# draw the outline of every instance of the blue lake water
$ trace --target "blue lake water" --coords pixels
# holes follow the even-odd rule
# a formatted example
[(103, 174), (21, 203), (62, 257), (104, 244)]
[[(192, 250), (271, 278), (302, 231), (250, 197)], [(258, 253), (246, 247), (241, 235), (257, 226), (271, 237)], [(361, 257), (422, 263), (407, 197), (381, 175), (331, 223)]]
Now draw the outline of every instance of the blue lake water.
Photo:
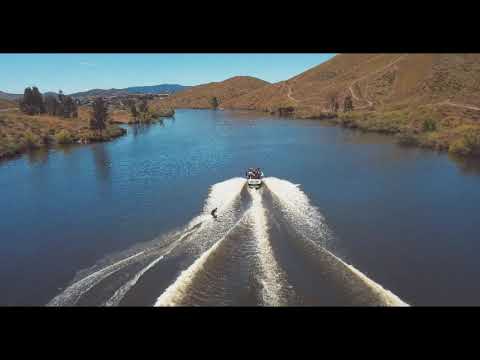
[[(45, 305), (70, 285), (79, 272), (97, 264), (108, 256), (160, 237), (172, 230), (181, 228), (201, 213), (212, 185), (244, 175), (246, 167), (260, 166), (267, 177), (286, 180), (290, 184), (300, 184), (299, 188), (321, 215), (330, 232), (328, 245), (331, 252), (411, 305), (480, 305), (480, 286), (477, 280), (480, 274), (480, 166), (473, 161), (456, 161), (432, 151), (398, 146), (391, 137), (335, 127), (321, 121), (289, 119), (251, 112), (233, 111), (177, 110), (175, 118), (147, 126), (128, 126), (126, 136), (110, 142), (39, 151), (0, 163), (0, 305)], [(272, 240), (270, 259), (296, 292), (285, 304), (296, 304), (295, 295), (305, 304), (349, 304), (344, 295), (331, 297), (332, 286), (322, 287), (327, 281), (312, 266), (301, 268), (301, 251), (289, 244), (297, 235), (283, 236), (289, 231), (274, 213), (286, 215), (265, 193), (262, 199), (244, 192), (252, 204), (266, 204), (262, 213), (271, 235), (277, 232), (277, 240)], [(124, 304), (149, 304), (208, 248), (204, 247), (186, 260), (145, 273), (145, 279), (135, 284), (139, 292), (129, 291)], [(205, 268), (230, 274), (241, 285), (237, 269), (244, 268), (266, 271), (262, 259), (249, 263), (246, 259), (256, 251), (245, 245), (245, 260), (235, 252), (237, 248), (259, 233), (253, 217), (245, 222), (256, 226), (234, 229), (239, 234), (221, 249), (224, 259), (202, 264)], [(223, 297), (217, 304), (255, 304), (259, 290), (254, 287), (243, 295), (241, 286), (215, 284), (216, 291), (242, 300), (227, 303)], [(101, 292), (114, 292), (113, 285), (94, 285), (92, 299), (101, 298)], [(207, 285), (202, 285), (202, 293), (189, 302), (207, 298), (214, 304)], [(262, 290), (271, 301), (277, 288), (270, 284)], [(140, 266), (121, 276), (129, 279), (140, 270)], [(165, 277), (156, 288), (155, 276)], [(320, 289), (309, 293), (311, 287)]]

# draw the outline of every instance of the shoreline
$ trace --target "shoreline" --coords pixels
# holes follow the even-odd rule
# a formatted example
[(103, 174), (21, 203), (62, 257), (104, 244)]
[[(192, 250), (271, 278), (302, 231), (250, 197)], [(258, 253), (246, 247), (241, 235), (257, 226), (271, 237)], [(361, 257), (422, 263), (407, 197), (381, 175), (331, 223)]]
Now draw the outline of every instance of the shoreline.
[(88, 118), (82, 112), (78, 118), (69, 118), (67, 119), (43, 114), (41, 115), (27, 115), (17, 111), (0, 112), (0, 161), (4, 161), (9, 160), (38, 149), (50, 148), (63, 145), (78, 144), (84, 144), (109, 141), (127, 134), (127, 130), (115, 124), (109, 123), (103, 131), (99, 132), (94, 131), (89, 128)]
[(87, 139), (78, 137), (73, 137), (70, 142), (54, 143), (44, 143), (40, 145), (30, 146), (23, 146), (19, 144), (17, 149), (13, 151), (8, 152), (0, 153), (0, 164), (5, 161), (14, 160), (32, 152), (40, 150), (59, 149), (66, 146), (79, 145), (85, 145), (103, 142), (106, 142), (114, 140), (127, 134), (127, 130), (126, 130), (118, 126), (118, 131), (116, 128), (114, 133), (95, 135)]
[(10, 160), (39, 149), (51, 148), (56, 146), (76, 144), (86, 144), (110, 141), (125, 135), (127, 130), (118, 125), (129, 125), (159, 122), (166, 118), (173, 118), (175, 113), (174, 109), (161, 107), (148, 112), (134, 120), (128, 112), (115, 110), (111, 114), (106, 129), (101, 132), (90, 130), (88, 123), (89, 116), (87, 115), (88, 109), (79, 108), (79, 118), (67, 119), (43, 114), (39, 115), (27, 115), (22, 113), (17, 109), (10, 109), (0, 112), (0, 145), (0, 162)]
[[(383, 112), (377, 111), (359, 111), (332, 113), (325, 112), (317, 113), (302, 113), (302, 109), (294, 108), (290, 111), (255, 109), (233, 108), (224, 108), (218, 107), (218, 111), (246, 111), (259, 112), (293, 120), (298, 119), (306, 119), (323, 121), (327, 120), (336, 126), (356, 130), (392, 136), (398, 145), (408, 147), (415, 147), (445, 153), (467, 159), (480, 159), (480, 122), (465, 120), (448, 116), (443, 116), (431, 109), (416, 109), (410, 114), (405, 110), (392, 110)], [(178, 109), (211, 110), (211, 108), (177, 107)], [(425, 124), (432, 127), (425, 129)]]
[[(392, 137), (396, 144), (403, 147), (414, 147), (447, 154), (464, 160), (480, 160), (480, 152), (465, 152), (463, 148), (458, 149), (452, 148), (453, 140), (448, 138), (447, 131), (423, 131), (416, 129), (405, 130), (401, 124), (385, 120), (378, 120), (384, 117), (383, 113), (375, 112), (325, 113), (304, 115), (294, 112), (283, 114), (273, 111), (253, 109), (218, 108), (219, 111), (245, 111), (268, 114), (272, 116), (277, 116), (291, 120), (304, 119), (323, 121), (328, 121), (331, 125), (367, 133), (376, 133)], [(110, 141), (125, 135), (128, 131), (117, 125), (132, 125), (144, 123), (156, 123), (166, 118), (174, 117), (175, 110), (169, 110), (168, 113), (155, 113), (147, 120), (116, 117), (111, 119), (105, 133), (99, 134), (82, 127), (73, 132), (69, 132), (68, 141), (56, 143), (54, 139), (42, 144), (29, 145), (17, 143), (17, 148), (9, 152), (0, 152), (0, 162), (13, 159), (34, 150), (72, 144), (85, 144)], [(179, 107), (176, 109), (199, 110), (214, 110), (210, 108)], [(468, 125), (477, 125), (465, 122), (466, 132), (469, 130)], [(438, 135), (437, 139), (430, 135)]]

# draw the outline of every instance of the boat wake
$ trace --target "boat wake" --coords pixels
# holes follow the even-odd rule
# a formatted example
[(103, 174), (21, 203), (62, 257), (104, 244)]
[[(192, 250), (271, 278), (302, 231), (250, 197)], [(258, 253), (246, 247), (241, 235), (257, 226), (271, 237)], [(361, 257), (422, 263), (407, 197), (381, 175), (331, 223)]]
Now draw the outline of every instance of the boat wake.
[[(46, 305), (51, 306), (128, 306), (132, 305), (157, 306), (220, 306), (253, 305), (276, 306), (301, 305), (355, 305), (406, 306), (405, 302), (335, 255), (329, 248), (334, 238), (319, 210), (311, 204), (307, 195), (296, 185), (286, 180), (270, 177), (264, 179), (264, 186), (258, 190), (249, 188), (244, 178), (234, 178), (215, 184), (211, 188), (202, 212), (183, 228), (105, 259), (92, 268), (79, 272), (70, 285)], [(216, 219), (209, 214), (214, 207), (218, 209)]]

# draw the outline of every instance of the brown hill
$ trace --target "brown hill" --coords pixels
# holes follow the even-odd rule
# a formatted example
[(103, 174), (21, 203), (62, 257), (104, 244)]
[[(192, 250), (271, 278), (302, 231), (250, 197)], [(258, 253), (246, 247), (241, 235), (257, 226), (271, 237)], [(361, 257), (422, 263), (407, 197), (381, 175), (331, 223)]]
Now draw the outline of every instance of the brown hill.
[(18, 104), (16, 102), (4, 99), (0, 99), (0, 110), (2, 110), (18, 108)]
[(23, 96), (23, 94), (17, 94), (9, 93), (1, 91), (0, 92), (0, 99), (10, 100), (11, 101), (20, 100)]
[(191, 87), (183, 91), (181, 91), (171, 96), (167, 99), (157, 100), (153, 102), (154, 107), (157, 102), (176, 108), (211, 108), (210, 101), (214, 96), (218, 99), (220, 108), (224, 102), (251, 92), (252, 91), (263, 87), (270, 84), (269, 83), (257, 78), (246, 76), (236, 76), (220, 82), (214, 82)]
[(480, 54), (342, 54), (305, 72), (286, 81), (266, 86), (241, 96), (226, 101), (221, 105), (226, 108), (252, 109), (268, 111), (277, 111), (282, 108), (289, 108), (300, 116), (314, 116), (321, 112), (329, 111), (328, 100), (330, 95), (336, 95), (341, 108), (346, 95), (352, 95), (355, 110), (379, 110), (426, 105), (455, 108), (459, 111), (480, 109)]

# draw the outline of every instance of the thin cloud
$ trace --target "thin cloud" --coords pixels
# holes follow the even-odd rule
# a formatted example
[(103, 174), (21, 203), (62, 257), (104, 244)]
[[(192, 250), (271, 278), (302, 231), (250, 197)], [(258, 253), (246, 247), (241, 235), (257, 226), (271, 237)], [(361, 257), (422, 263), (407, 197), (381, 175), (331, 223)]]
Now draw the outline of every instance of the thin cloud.
[(80, 62), (80, 65), (87, 66), (96, 66), (96, 64), (88, 62)]

